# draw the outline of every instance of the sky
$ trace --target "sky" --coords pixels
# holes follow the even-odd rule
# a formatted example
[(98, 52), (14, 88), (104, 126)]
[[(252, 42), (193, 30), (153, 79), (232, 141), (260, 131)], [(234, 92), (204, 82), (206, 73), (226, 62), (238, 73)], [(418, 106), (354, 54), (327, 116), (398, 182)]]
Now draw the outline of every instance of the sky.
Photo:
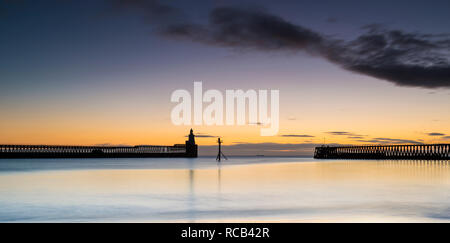
[[(0, 144), (23, 144), (138, 145), (142, 144), (169, 145), (182, 142), (191, 127), (196, 132), (201, 155), (214, 154), (216, 137), (221, 136), (225, 142), (224, 152), (231, 154), (310, 155), (312, 147), (323, 144), (351, 144), (450, 143), (450, 64), (449, 1), (188, 1), (105, 0), (101, 1), (68, 0), (62, 1), (0, 0)], [(169, 101), (171, 93), (179, 88), (193, 91), (193, 81), (202, 81), (204, 90), (249, 89), (278, 89), (280, 93), (280, 129), (277, 136), (260, 137), (260, 126), (175, 126), (170, 119), (170, 112), (176, 104)]]

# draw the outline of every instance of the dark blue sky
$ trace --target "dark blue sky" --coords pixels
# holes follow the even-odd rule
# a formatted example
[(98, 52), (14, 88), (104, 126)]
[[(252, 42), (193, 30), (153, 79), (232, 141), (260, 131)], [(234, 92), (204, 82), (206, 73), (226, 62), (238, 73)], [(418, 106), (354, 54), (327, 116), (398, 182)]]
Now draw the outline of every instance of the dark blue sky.
[[(153, 69), (160, 70), (168, 65), (179, 65), (181, 55), (189, 56), (189, 58), (223, 50), (209, 50), (205, 46), (165, 39), (154, 34), (153, 27), (139, 12), (116, 6), (110, 1), (33, 1), (29, 0), (17, 1), (1, 1), (0, 42), (0, 76), (3, 87), (24, 90), (21, 85), (34, 86), (38, 83), (51, 85), (62, 82), (80, 82), (85, 75), (92, 77), (117, 72), (133, 72), (140, 69)], [(201, 23), (206, 20), (211, 9), (218, 6), (263, 7), (269, 12), (295, 24), (303, 26), (326, 35), (331, 35), (346, 39), (350, 39), (361, 33), (360, 27), (369, 24), (385, 24), (391, 28), (397, 28), (405, 31), (436, 34), (448, 32), (450, 21), (450, 1), (319, 1), (315, 1), (171, 1), (172, 5), (178, 7), (194, 21)], [(64, 80), (58, 79), (59, 75), (65, 76)]]

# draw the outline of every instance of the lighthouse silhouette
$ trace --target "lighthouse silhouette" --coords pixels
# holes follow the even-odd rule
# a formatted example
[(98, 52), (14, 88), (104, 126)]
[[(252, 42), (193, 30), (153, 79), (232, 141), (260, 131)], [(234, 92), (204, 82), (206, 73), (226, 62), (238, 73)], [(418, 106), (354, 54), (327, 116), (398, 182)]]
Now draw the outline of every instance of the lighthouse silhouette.
[(192, 158), (198, 157), (198, 145), (195, 144), (195, 136), (193, 132), (193, 130), (191, 127), (190, 131), (190, 135), (189, 133), (188, 139), (185, 143), (186, 147), (186, 153), (187, 157), (194, 157)]

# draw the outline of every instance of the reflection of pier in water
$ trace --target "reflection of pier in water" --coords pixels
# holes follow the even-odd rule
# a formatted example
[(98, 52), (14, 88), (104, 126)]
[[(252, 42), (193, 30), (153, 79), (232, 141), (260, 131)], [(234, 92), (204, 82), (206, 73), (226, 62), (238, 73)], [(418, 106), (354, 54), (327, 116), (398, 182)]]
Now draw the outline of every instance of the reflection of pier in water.
[(425, 178), (429, 181), (449, 182), (450, 162), (449, 160), (385, 160), (377, 162), (377, 166), (393, 170), (395, 170), (396, 178)]
[[(200, 201), (196, 200), (199, 196), (200, 195), (196, 195), (195, 184), (195, 179), (196, 171), (194, 168), (193, 161), (190, 161), (190, 167), (191, 167), (188, 171), (188, 182), (189, 180), (188, 187), (187, 208), (188, 208), (187, 217), (193, 224), (198, 218), (197, 203)], [(218, 162), (217, 167), (217, 201), (215, 205), (220, 207), (221, 202), (222, 200), (221, 196), (221, 192), (222, 182), (221, 183), (222, 177), (221, 166)]]
[(420, 178), (435, 182), (450, 183), (450, 160), (392, 160), (366, 161), (367, 162), (347, 160), (349, 161), (343, 162), (348, 170), (354, 170), (355, 168), (359, 168), (361, 176), (363, 176), (368, 180), (371, 178), (390, 178), (396, 180), (401, 180), (403, 179), (408, 182), (412, 180)]
[(449, 155), (450, 151), (450, 144), (423, 144), (419, 145), (381, 145), (359, 146), (323, 146), (315, 148), (314, 158), (319, 159), (404, 159), (427, 160), (446, 160), (450, 159)]

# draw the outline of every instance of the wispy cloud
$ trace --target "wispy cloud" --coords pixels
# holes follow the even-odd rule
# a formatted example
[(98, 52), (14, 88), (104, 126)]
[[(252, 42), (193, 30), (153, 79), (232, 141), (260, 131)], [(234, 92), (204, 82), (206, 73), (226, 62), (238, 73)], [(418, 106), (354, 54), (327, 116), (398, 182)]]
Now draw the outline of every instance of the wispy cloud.
[(280, 135), (280, 137), (288, 137), (303, 138), (310, 138), (315, 137), (315, 136), (303, 134), (283, 134), (285, 135)]
[(335, 135), (352, 135), (352, 133), (343, 131), (330, 131), (332, 132), (327, 132), (328, 134)]
[(261, 122), (251, 122), (247, 124), (251, 125), (255, 125), (262, 126), (267, 125)]
[(435, 132), (431, 132), (433, 133), (427, 133), (427, 135), (432, 136), (445, 136), (446, 134)]
[[(218, 136), (207, 134), (202, 133), (199, 133), (195, 134), (195, 137), (198, 138), (217, 138)], [(184, 136), (187, 137), (188, 137), (188, 135)]]
[(362, 140), (358, 140), (356, 141), (367, 143), (386, 144), (422, 144), (422, 142), (414, 140), (405, 139), (387, 138), (372, 138), (374, 139)]
[(367, 136), (368, 135), (364, 135), (356, 134), (351, 132), (343, 131), (329, 131), (331, 132), (326, 132), (327, 134), (339, 136), (348, 136), (348, 138), (362, 138)]

